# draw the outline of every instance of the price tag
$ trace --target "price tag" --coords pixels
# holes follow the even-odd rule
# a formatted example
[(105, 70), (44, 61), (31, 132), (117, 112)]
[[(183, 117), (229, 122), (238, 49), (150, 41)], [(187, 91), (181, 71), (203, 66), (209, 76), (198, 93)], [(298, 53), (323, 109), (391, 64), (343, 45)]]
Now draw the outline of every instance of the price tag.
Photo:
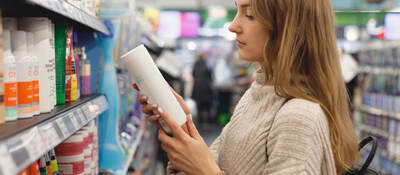
[(0, 144), (0, 174), (12, 174), (14, 173), (13, 170), (15, 171), (15, 165), (12, 160), (12, 158), (11, 158), (6, 145), (4, 144)]
[(75, 128), (79, 129), (82, 125), (80, 122), (78, 122), (73, 112), (71, 112), (68, 116), (72, 122), (72, 124), (73, 124)]
[(13, 160), (14, 164), (19, 166), (22, 165), (28, 164), (30, 159), (31, 159), (27, 150), (25, 147), (23, 142), (21, 138), (19, 137), (15, 137), (13, 138), (8, 140), (6, 144), (7, 144), (7, 148), (10, 155)]
[(65, 116), (64, 115), (63, 120), (65, 125), (68, 131), (68, 133), (72, 134), (73, 133), (75, 132), (75, 128), (74, 124), (73, 124), (71, 119), (69, 115)]
[(73, 113), (73, 115), (77, 123), (79, 123), (79, 126), (81, 126), (85, 124), (82, 120), (79, 114), (78, 110), (75, 110)]
[(57, 121), (55, 121), (54, 123), (53, 121), (53, 125), (55, 132), (56, 130), (56, 133), (60, 139), (61, 141), (64, 137), (64, 135), (60, 127), (59, 126)]
[(88, 120), (86, 117), (83, 113), (81, 109), (79, 109), (74, 112), (77, 112), (77, 114), (82, 121), (83, 123), (84, 121), (85, 125)]
[(88, 104), (83, 105), (81, 108), (83, 113), (87, 119), (88, 120), (92, 119), (91, 118), (91, 116), (89, 106), (91, 104), (86, 103)]
[[(40, 134), (42, 139), (43, 145), (49, 145), (49, 147), (52, 147), (56, 145), (61, 139), (56, 130), (54, 126), (55, 123), (48, 123), (48, 124), (41, 126), (39, 129)], [(60, 129), (59, 131), (61, 132)]]
[(63, 137), (62, 138), (69, 136), (69, 133), (66, 125), (63, 120), (63, 118), (58, 119), (56, 120), (57, 124), (61, 131)]
[(37, 157), (38, 159), (41, 155), (46, 149), (46, 147), (43, 147), (48, 145), (43, 145), (39, 132), (39, 131), (36, 126), (34, 128), (27, 132), (22, 135), (21, 137), (24, 143), (23, 143), (27, 150), (32, 160), (36, 160)]

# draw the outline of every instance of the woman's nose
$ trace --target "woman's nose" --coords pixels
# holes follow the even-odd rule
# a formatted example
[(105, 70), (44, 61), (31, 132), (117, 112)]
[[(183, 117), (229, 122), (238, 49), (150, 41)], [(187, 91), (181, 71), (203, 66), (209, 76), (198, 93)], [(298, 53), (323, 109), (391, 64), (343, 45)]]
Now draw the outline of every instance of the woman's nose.
[(233, 20), (228, 29), (230, 30), (228, 31), (230, 31), (237, 34), (237, 33), (241, 33), (242, 32), (241, 28), (239, 24), (239, 21), (237, 20), (237, 16), (235, 16), (234, 20)]

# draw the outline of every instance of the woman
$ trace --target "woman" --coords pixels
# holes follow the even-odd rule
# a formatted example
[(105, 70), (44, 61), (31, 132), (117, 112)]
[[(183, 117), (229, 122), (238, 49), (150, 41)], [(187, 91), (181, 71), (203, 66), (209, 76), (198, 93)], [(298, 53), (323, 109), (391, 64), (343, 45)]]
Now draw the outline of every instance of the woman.
[[(151, 114), (149, 120), (158, 125), (157, 120), (160, 117), (165, 120), (172, 130), (172, 136), (167, 135), (163, 130), (159, 131), (159, 139), (162, 143), (162, 148), (167, 152), (171, 165), (168, 169), (171, 174), (176, 172), (190, 174), (227, 174), (231, 175), (242, 174), (280, 174), (284, 175), (293, 174), (320, 174), (324, 175), (341, 174), (352, 167), (358, 156), (356, 136), (351, 121), (348, 106), (349, 101), (339, 65), (339, 60), (336, 50), (333, 9), (330, 0), (236, 0), (238, 11), (233, 22), (228, 29), (237, 34), (237, 42), (240, 57), (246, 61), (258, 63), (261, 68), (255, 75), (255, 81), (243, 96), (236, 108), (230, 122), (226, 125), (221, 134), (208, 149), (189, 117), (186, 125), (180, 128), (169, 115), (156, 105), (146, 105), (147, 97), (143, 96), (139, 99), (140, 103), (145, 104), (142, 109), (144, 113)], [(190, 115), (180, 96), (176, 96), (188, 116)], [(281, 107), (286, 98), (293, 98), (288, 102)]]

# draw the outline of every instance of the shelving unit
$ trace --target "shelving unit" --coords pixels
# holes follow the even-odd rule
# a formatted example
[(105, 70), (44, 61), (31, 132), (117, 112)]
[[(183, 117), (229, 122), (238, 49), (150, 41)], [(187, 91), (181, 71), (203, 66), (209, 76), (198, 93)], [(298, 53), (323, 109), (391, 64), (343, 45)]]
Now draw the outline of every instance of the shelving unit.
[(356, 108), (358, 110), (366, 112), (372, 114), (376, 115), (385, 116), (395, 119), (400, 120), (400, 114), (386, 111), (384, 110), (371, 107), (363, 105), (357, 105)]
[[(400, 155), (398, 151), (400, 144), (400, 134), (399, 130), (400, 118), (400, 113), (399, 109), (400, 101), (399, 95), (400, 89), (400, 50), (398, 41), (378, 40), (372, 40), (363, 44), (362, 49), (358, 55), (360, 65), (359, 69), (358, 86), (354, 98), (354, 123), (359, 135), (359, 139), (363, 139), (367, 136), (374, 136), (378, 142), (376, 154), (371, 165), (379, 170), (383, 174), (400, 174)], [(364, 159), (368, 156), (368, 149), (364, 149), (363, 155)]]
[(369, 73), (378, 74), (395, 75), (400, 75), (400, 69), (398, 69), (390, 67), (382, 67), (366, 66), (362, 66), (359, 68), (359, 72), (362, 73)]
[[(104, 23), (100, 20), (76, 7), (69, 3), (64, 0), (14, 0), (10, 1), (4, 1), (0, 2), (0, 7), (2, 7), (6, 14), (10, 14), (13, 16), (43, 16), (51, 18), (56, 18), (61, 20), (65, 20), (91, 29), (102, 33), (108, 35), (109, 31)], [(22, 12), (21, 9), (25, 9)]]
[(84, 126), (90, 121), (94, 119), (103, 112), (108, 109), (108, 103), (105, 96), (101, 95), (92, 95), (83, 97), (77, 101), (62, 105), (56, 106), (55, 110), (48, 114), (43, 114), (30, 119), (20, 120), (0, 125), (0, 174), (16, 174), (28, 166), (35, 161), (41, 156), (62, 142), (67, 138)]

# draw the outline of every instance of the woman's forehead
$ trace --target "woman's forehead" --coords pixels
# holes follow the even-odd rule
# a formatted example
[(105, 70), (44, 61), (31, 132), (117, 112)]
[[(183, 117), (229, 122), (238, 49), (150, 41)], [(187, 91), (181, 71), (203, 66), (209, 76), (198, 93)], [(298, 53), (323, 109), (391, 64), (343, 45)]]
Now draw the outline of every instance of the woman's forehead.
[(250, 0), (235, 0), (235, 3), (237, 7), (240, 7), (244, 5), (249, 5), (250, 4)]

